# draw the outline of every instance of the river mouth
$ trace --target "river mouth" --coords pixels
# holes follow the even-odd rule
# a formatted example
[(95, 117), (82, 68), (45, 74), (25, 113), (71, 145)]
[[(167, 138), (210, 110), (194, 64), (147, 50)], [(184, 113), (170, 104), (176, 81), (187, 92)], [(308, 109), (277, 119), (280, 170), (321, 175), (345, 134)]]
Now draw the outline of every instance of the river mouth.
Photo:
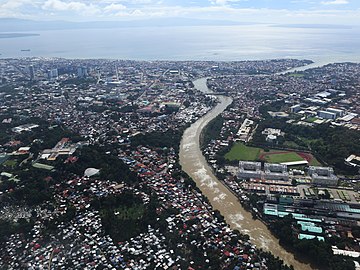
[[(180, 146), (180, 151), (179, 155), (181, 168), (195, 181), (197, 186), (208, 199), (214, 209), (218, 209), (232, 229), (237, 229), (242, 233), (249, 235), (252, 243), (258, 247), (271, 252), (276, 256), (281, 258), (286, 264), (291, 265), (297, 270), (308, 270), (312, 269), (309, 264), (302, 263), (295, 258), (293, 254), (281, 247), (278, 241), (261, 221), (253, 219), (251, 213), (244, 209), (235, 195), (220, 181), (215, 176), (211, 168), (208, 164), (200, 149), (200, 136), (202, 131), (207, 124), (218, 115), (224, 111), (232, 102), (231, 97), (222, 96), (218, 96), (219, 102), (216, 107), (194, 123), (188, 128), (184, 132)], [(207, 78), (202, 78), (193, 82), (195, 87), (199, 90), (205, 93), (211, 93), (206, 84)]]

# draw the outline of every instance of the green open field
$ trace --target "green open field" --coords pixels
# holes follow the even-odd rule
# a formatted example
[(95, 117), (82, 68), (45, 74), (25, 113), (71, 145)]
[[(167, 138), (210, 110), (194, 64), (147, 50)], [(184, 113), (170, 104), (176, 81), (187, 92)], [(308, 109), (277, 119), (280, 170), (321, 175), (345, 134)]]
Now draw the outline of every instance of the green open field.
[(309, 117), (311, 118), (307, 118), (306, 121), (307, 122), (312, 123), (317, 120), (319, 119), (316, 117)]
[(230, 161), (239, 160), (249, 161), (262, 160), (266, 162), (273, 163), (278, 163), (299, 161), (306, 160), (309, 162), (309, 165), (316, 166), (321, 166), (321, 164), (314, 156), (309, 153), (298, 152), (294, 151), (279, 150), (271, 149), (265, 152), (262, 148), (246, 146), (242, 143), (236, 143), (229, 152), (225, 154), (225, 158)]
[(262, 149), (261, 148), (249, 147), (241, 143), (236, 143), (232, 148), (225, 156), (225, 158), (231, 161), (236, 160), (241, 160), (252, 161), (257, 159)]
[(264, 154), (263, 159), (270, 163), (276, 163), (289, 162), (300, 161), (304, 160), (303, 158), (299, 156), (296, 152), (289, 152), (285, 153), (278, 153), (273, 154), (271, 153), (268, 155)]
[(13, 159), (10, 159), (6, 160), (3, 164), (3, 166), (8, 167), (12, 167), (12, 168), (16, 166), (17, 164), (17, 160)]

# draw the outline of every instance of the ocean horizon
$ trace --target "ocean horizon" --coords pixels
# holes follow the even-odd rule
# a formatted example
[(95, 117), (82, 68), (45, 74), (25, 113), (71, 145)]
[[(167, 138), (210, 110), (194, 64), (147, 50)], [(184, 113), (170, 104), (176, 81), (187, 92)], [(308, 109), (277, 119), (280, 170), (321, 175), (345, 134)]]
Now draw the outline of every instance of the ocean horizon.
[(318, 63), (341, 62), (360, 62), (360, 27), (338, 28), (294, 27), (263, 25), (227, 25), (223, 26), (190, 26), (148, 27), (101, 29), (50, 30), (15, 33), (0, 33), (0, 58), (37, 57), (53, 57), (79, 59), (105, 59), (144, 60), (150, 61), (159, 60), (170, 60), (229, 61), (258, 60), (286, 58), (309, 59)]

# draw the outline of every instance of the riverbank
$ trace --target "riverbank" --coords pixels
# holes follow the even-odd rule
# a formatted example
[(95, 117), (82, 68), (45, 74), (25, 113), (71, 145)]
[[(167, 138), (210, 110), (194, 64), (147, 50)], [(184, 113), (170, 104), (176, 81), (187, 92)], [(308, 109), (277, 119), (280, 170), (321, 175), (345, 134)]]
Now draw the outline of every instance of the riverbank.
[[(276, 256), (282, 259), (286, 264), (294, 266), (294, 269), (301, 270), (311, 270), (310, 266), (299, 261), (289, 252), (279, 245), (278, 239), (275, 238), (265, 225), (259, 220), (254, 220), (251, 213), (244, 209), (238, 199), (213, 173), (212, 169), (208, 164), (200, 149), (199, 141), (201, 132), (209, 122), (225, 110), (232, 102), (231, 97), (218, 96), (219, 102), (215, 108), (190, 126), (184, 133), (180, 147), (180, 163), (184, 171), (194, 180), (201, 191), (209, 200), (214, 209), (218, 209), (232, 229), (238, 229), (241, 233), (248, 234), (251, 238), (252, 243), (258, 247), (271, 252)], [(206, 78), (194, 81), (195, 88), (205, 93), (211, 93), (206, 84)]]

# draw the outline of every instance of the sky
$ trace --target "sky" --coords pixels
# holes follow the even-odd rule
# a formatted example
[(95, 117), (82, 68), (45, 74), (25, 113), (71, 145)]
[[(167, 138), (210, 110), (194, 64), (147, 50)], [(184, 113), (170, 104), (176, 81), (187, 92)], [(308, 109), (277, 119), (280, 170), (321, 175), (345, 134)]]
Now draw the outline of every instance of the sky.
[(360, 25), (360, 0), (0, 0), (0, 18), (18, 18), (38, 20), (94, 21), (105, 20), (132, 20), (154, 18), (172, 18), (176, 17), (218, 20), (229, 20), (243, 22), (292, 24), (337, 24)]

